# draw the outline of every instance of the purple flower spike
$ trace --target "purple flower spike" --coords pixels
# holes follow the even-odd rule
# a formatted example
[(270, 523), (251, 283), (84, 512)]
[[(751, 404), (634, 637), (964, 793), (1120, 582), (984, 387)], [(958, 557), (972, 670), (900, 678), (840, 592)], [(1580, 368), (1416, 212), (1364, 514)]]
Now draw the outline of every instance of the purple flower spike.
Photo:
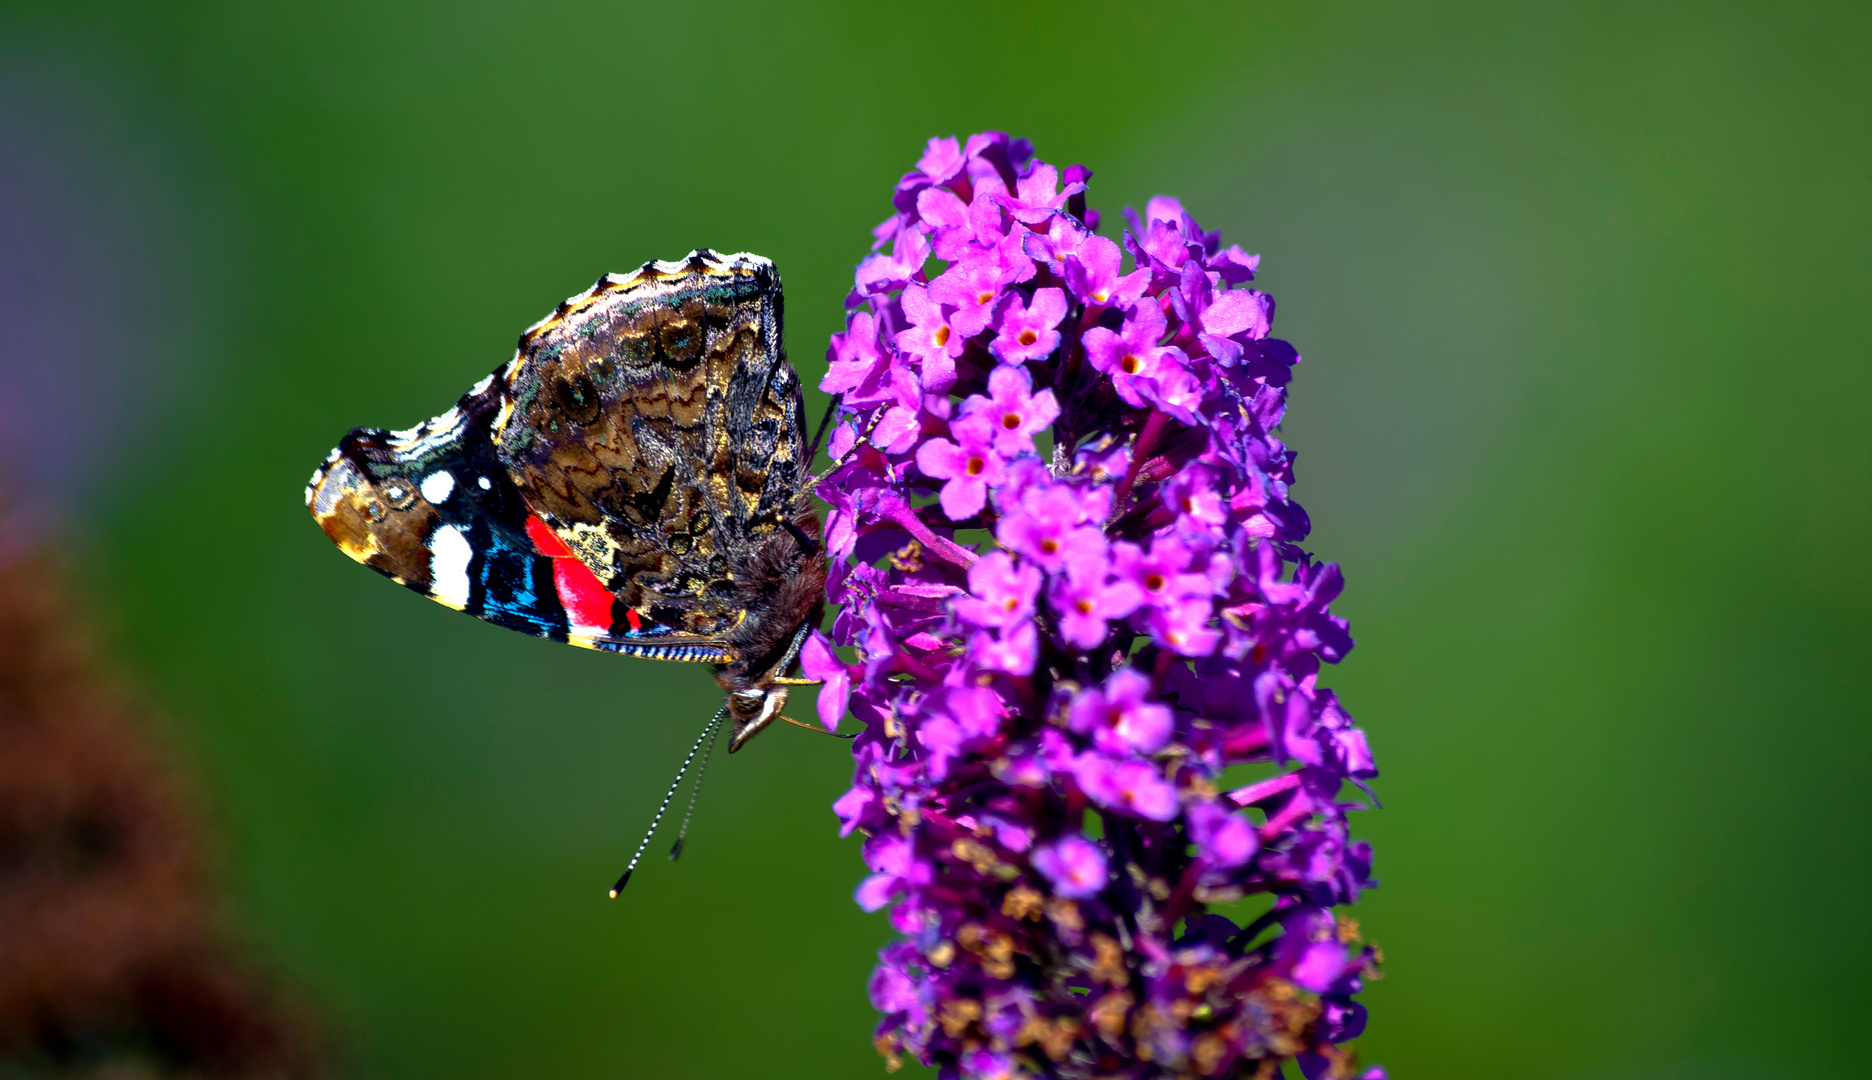
[[(1082, 166), (1055, 171), (1024, 141), (993, 132), (934, 141), (896, 187), (873, 254), (860, 263), (823, 387), (846, 395), (830, 444), (837, 466), (816, 488), (826, 503), (833, 630), (804, 643), (801, 670), (821, 683), (820, 720), (857, 719), (853, 786), (833, 804), (843, 833), (862, 833), (868, 874), (854, 893), (861, 908), (884, 911), (898, 939), (882, 948), (868, 991), (881, 1016), (875, 1043), (890, 1063), (911, 1056), (947, 1080), (1228, 1077), (1384, 1080), (1346, 1046), (1366, 1025), (1357, 996), (1377, 970), (1376, 953), (1337, 910), (1373, 886), (1371, 849), (1351, 835), (1349, 815), (1378, 774), (1368, 738), (1321, 675), (1353, 646), (1346, 622), (1331, 611), (1343, 578), (1303, 549), (1309, 519), (1290, 497), (1294, 456), (1277, 437), (1296, 351), (1270, 335), (1273, 300), (1249, 288), (1260, 262), (1201, 226), (1176, 199), (1153, 198), (1120, 236), (1099, 236)], [(1244, 928), (1214, 910), (1256, 893), (1265, 914)], [(1230, 787), (1235, 765), (1254, 765), (1252, 782)]]

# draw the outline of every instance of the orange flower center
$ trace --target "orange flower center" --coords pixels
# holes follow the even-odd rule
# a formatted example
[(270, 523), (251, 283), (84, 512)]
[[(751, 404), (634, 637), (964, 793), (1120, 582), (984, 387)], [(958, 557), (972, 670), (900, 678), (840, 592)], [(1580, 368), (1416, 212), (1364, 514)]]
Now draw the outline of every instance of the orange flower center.
[(1023, 346), (1032, 346), (1037, 340), (1037, 334), (1030, 328), (1024, 328), (1017, 337), (1018, 343)]

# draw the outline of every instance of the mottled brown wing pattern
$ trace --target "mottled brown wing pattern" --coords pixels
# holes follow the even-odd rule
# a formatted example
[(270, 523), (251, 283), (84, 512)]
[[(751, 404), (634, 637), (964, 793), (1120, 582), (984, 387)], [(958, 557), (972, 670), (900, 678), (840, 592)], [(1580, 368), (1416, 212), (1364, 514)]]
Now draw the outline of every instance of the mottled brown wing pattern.
[[(681, 635), (730, 642), (736, 657), (723, 684), (739, 683), (764, 673), (778, 633), (791, 635), (823, 598), (824, 567), (818, 549), (819, 524), (803, 492), (805, 443), (801, 387), (783, 352), (781, 287), (771, 263), (756, 256), (697, 251), (680, 263), (652, 262), (627, 277), (607, 277), (528, 331), (503, 375), (509, 404), (495, 426), (496, 451), (528, 504), (596, 576), (642, 619)], [(810, 597), (786, 580), (803, 577)]]
[(440, 417), (405, 433), (363, 427), (350, 432), (314, 475), (305, 497), (316, 521), (346, 554), (441, 603), (513, 629), (594, 649), (716, 665), (733, 752), (781, 714), (800, 646), (823, 612), (827, 569), (810, 496), (801, 386), (783, 351), (781, 285), (771, 263), (758, 256), (699, 250), (680, 262), (649, 262), (633, 275), (605, 277), (524, 334), (515, 356)]

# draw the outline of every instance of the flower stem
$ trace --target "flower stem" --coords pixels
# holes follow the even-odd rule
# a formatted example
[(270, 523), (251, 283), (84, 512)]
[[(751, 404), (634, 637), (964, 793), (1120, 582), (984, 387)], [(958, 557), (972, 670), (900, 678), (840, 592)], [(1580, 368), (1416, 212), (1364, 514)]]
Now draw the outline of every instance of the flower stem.
[(1141, 467), (1144, 461), (1155, 447), (1168, 421), (1168, 416), (1160, 409), (1153, 408), (1134, 441), (1130, 460), (1125, 475), (1115, 490), (1111, 512), (1107, 522), (1108, 526), (1122, 516)]

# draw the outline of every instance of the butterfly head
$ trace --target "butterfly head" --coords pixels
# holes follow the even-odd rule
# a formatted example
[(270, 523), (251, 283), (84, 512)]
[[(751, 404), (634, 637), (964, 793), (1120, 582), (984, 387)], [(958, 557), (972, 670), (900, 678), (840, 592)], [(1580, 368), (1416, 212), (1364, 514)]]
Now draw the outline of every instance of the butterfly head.
[(728, 750), (732, 754), (755, 735), (768, 726), (779, 716), (788, 699), (789, 690), (787, 686), (770, 684), (730, 692), (727, 699), (727, 711), (733, 723)]

